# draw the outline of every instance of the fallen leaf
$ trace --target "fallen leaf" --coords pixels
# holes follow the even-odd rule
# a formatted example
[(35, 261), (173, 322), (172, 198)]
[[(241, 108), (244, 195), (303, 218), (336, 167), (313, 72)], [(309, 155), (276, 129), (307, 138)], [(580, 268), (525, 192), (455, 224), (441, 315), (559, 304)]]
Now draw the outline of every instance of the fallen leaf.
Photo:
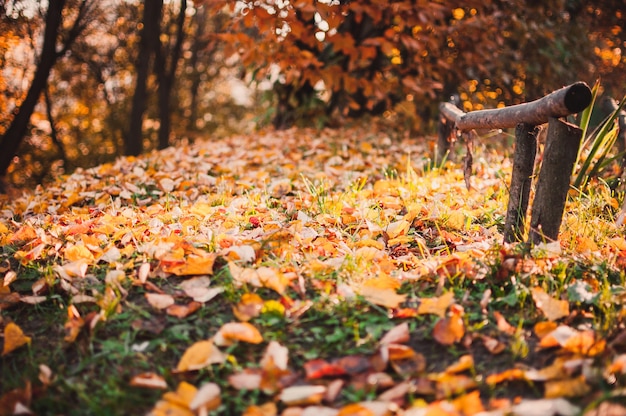
[(439, 316), (444, 317), (448, 309), (454, 302), (454, 295), (452, 292), (448, 292), (443, 295), (438, 297), (430, 298), (422, 298), (420, 304), (418, 308), (418, 314), (434, 314)]
[(214, 264), (216, 256), (214, 253), (209, 253), (203, 256), (191, 255), (182, 261), (167, 262), (163, 261), (161, 263), (161, 268), (164, 272), (173, 274), (179, 276), (212, 274)]
[(67, 310), (68, 318), (64, 326), (65, 334), (64, 341), (71, 343), (75, 342), (76, 339), (85, 324), (85, 320), (82, 318), (75, 305), (71, 304)]
[(364, 286), (360, 291), (360, 295), (364, 297), (368, 301), (374, 304), (389, 308), (391, 309), (398, 308), (400, 304), (406, 300), (407, 295), (402, 294), (402, 295), (396, 293), (396, 291), (392, 289), (382, 289), (369, 286)]
[(506, 334), (511, 335), (515, 334), (516, 330), (516, 328), (509, 324), (509, 323), (501, 313), (495, 310), (494, 315), (496, 319), (497, 328), (502, 332)]
[(523, 400), (511, 408), (511, 413), (517, 416), (574, 416), (580, 414), (581, 409), (573, 405), (566, 400), (561, 398), (557, 398), (554, 399)]
[(212, 340), (204, 340), (195, 343), (187, 349), (181, 358), (176, 368), (176, 372), (181, 372), (198, 370), (209, 366), (213, 364), (220, 364), (226, 362), (226, 357), (214, 344)]
[(202, 307), (202, 303), (193, 301), (186, 305), (181, 305), (175, 304), (171, 305), (166, 308), (166, 313), (171, 316), (174, 316), (181, 319), (186, 317), (192, 314), (198, 310)]
[(213, 339), (216, 345), (221, 346), (227, 346), (236, 341), (240, 341), (255, 344), (261, 343), (264, 340), (261, 334), (252, 324), (245, 322), (238, 323), (236, 322), (231, 322), (223, 325), (214, 336)]
[(282, 390), (278, 397), (278, 399), (288, 406), (302, 405), (319, 404), (322, 400), (326, 391), (326, 386), (308, 385), (303, 385), (301, 386), (296, 386), (288, 387)]
[(221, 403), (221, 389), (216, 383), (205, 383), (199, 388), (189, 405), (189, 409), (196, 411), (200, 409), (204, 409), (203, 412), (211, 411), (217, 409)]
[(254, 293), (246, 293), (242, 295), (240, 300), (233, 308), (233, 313), (238, 320), (242, 321), (247, 321), (260, 315), (264, 305), (263, 299), (258, 295)]
[(463, 314), (463, 308), (458, 305), (454, 305), (450, 308), (450, 312), (448, 316), (444, 318), (440, 318), (436, 323), (433, 329), (433, 338), (439, 343), (443, 345), (451, 345), (460, 341), (463, 337), (465, 333), (465, 328), (462, 316)]
[(247, 369), (241, 372), (229, 375), (228, 378), (229, 385), (238, 390), (255, 390), (260, 388), (262, 379), (262, 375), (260, 370)]
[(130, 381), (129, 385), (136, 387), (156, 389), (167, 389), (167, 383), (163, 377), (155, 373), (143, 373), (133, 376)]
[(20, 327), (16, 323), (10, 322), (4, 327), (4, 344), (3, 348), (2, 357), (8, 354), (22, 346), (31, 343), (31, 338), (25, 335)]
[(551, 297), (540, 287), (534, 287), (532, 290), (532, 296), (535, 303), (536, 307), (542, 311), (548, 320), (555, 321), (569, 315), (569, 305), (568, 301), (555, 299)]
[(171, 295), (167, 294), (149, 293), (145, 293), (145, 297), (150, 305), (157, 309), (165, 309), (169, 307), (175, 303), (174, 299)]
[(408, 342), (410, 338), (409, 330), (409, 326), (407, 321), (396, 326), (390, 330), (383, 336), (379, 342), (380, 345), (390, 344), (394, 344), (398, 343), (400, 344)]

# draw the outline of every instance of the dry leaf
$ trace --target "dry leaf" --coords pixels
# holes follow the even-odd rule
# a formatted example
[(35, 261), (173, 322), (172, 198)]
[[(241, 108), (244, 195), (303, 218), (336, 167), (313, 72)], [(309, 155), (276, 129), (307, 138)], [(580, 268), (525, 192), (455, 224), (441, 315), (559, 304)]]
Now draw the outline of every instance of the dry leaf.
[(155, 373), (144, 373), (133, 376), (128, 384), (134, 387), (136, 387), (155, 389), (167, 389), (167, 384), (164, 378), (159, 375)]
[(496, 311), (495, 310), (494, 315), (496, 319), (497, 328), (502, 332), (506, 334), (511, 335), (515, 334), (516, 330), (516, 328), (509, 324), (507, 320), (505, 318), (500, 312)]
[(2, 356), (4, 356), (24, 345), (30, 344), (31, 338), (25, 335), (20, 327), (16, 323), (10, 322), (4, 327), (4, 344), (3, 349)]
[(422, 298), (420, 304), (418, 308), (418, 314), (433, 314), (437, 315), (441, 317), (445, 316), (447, 309), (453, 304), (454, 300), (454, 295), (452, 292), (448, 292), (443, 295), (438, 297), (430, 298)]
[(246, 322), (239, 323), (231, 322), (223, 325), (214, 336), (213, 339), (216, 345), (221, 346), (227, 346), (232, 344), (233, 342), (238, 341), (256, 344), (261, 343), (263, 340), (261, 333), (252, 325)]
[(233, 313), (238, 320), (242, 321), (247, 321), (260, 315), (264, 305), (264, 301), (259, 295), (252, 293), (243, 294), (238, 304), (233, 307)]
[(150, 293), (146, 293), (145, 296), (149, 304), (153, 307), (157, 309), (165, 309), (169, 307), (175, 303), (174, 299), (171, 295), (167, 294)]
[(182, 305), (174, 304), (166, 308), (166, 313), (171, 316), (174, 316), (181, 319), (186, 317), (192, 314), (201, 308), (202, 304), (199, 302), (193, 301), (186, 305)]
[(386, 307), (391, 309), (398, 308), (400, 304), (406, 300), (407, 295), (403, 295), (397, 294), (395, 290), (391, 289), (382, 289), (369, 286), (363, 286), (360, 291), (360, 295), (364, 297), (368, 301), (374, 304)]
[(288, 387), (282, 390), (278, 397), (278, 399), (288, 406), (302, 405), (319, 404), (322, 400), (326, 392), (326, 386), (308, 385), (303, 385), (301, 386), (296, 386)]
[(537, 308), (542, 311), (548, 320), (554, 321), (569, 315), (569, 303), (564, 300), (558, 300), (551, 297), (540, 287), (534, 287), (532, 290), (532, 296)]
[(185, 351), (178, 364), (176, 370), (178, 372), (192, 371), (207, 367), (213, 364), (220, 364), (226, 362), (226, 357), (214, 344), (211, 340), (197, 341)]
[(216, 256), (214, 253), (208, 253), (202, 256), (195, 255), (191, 255), (186, 259), (182, 261), (168, 262), (162, 260), (161, 268), (164, 272), (173, 274), (178, 276), (195, 275), (201, 275), (212, 274), (213, 266)]
[(217, 409), (221, 403), (221, 389), (217, 384), (213, 383), (205, 383), (200, 387), (189, 405), (189, 409), (196, 411), (200, 409), (204, 409), (204, 411), (209, 411)]
[(443, 345), (451, 345), (461, 340), (465, 333), (465, 328), (462, 316), (463, 316), (463, 308), (458, 305), (453, 305), (450, 309), (448, 317), (439, 319), (433, 329), (433, 336), (437, 342)]
[(379, 342), (380, 345), (400, 343), (400, 344), (408, 342), (410, 338), (409, 330), (409, 326), (407, 321), (396, 326), (387, 332)]

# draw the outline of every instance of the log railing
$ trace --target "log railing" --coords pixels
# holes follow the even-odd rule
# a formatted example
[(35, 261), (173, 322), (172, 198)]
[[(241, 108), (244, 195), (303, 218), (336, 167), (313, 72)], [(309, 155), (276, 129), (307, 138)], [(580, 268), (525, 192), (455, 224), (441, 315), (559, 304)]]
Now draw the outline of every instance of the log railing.
[(458, 132), (465, 132), (475, 129), (501, 129), (515, 127), (515, 145), (510, 192), (505, 223), (504, 242), (522, 241), (524, 232), (537, 146), (537, 133), (539, 125), (548, 123), (548, 127), (542, 163), (535, 188), (535, 197), (533, 202), (528, 240), (532, 244), (557, 240), (570, 183), (570, 178), (582, 139), (582, 132), (578, 127), (559, 119), (582, 111), (591, 103), (592, 92), (586, 83), (578, 82), (553, 92), (535, 101), (498, 109), (483, 110), (466, 113), (449, 103), (441, 103), (440, 108), (440, 122), (437, 160), (441, 161), (449, 150), (452, 142)]

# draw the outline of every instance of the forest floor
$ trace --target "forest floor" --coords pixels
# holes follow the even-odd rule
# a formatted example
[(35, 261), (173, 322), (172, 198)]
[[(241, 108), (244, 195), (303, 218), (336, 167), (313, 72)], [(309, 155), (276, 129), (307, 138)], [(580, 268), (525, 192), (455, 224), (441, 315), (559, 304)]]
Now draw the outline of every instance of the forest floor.
[(534, 247), (501, 244), (511, 168), (507, 147), (475, 143), (472, 188), (467, 190), (461, 162), (432, 166), (428, 140), (395, 138), (371, 126), (359, 129), (327, 130), (289, 130), (201, 142), (79, 171), (16, 198), (0, 200), (0, 414), (110, 414), (383, 415), (587, 415), (624, 414), (626, 371), (625, 287), (626, 241), (613, 220), (619, 203), (600, 180), (587, 195), (571, 191), (558, 242)]

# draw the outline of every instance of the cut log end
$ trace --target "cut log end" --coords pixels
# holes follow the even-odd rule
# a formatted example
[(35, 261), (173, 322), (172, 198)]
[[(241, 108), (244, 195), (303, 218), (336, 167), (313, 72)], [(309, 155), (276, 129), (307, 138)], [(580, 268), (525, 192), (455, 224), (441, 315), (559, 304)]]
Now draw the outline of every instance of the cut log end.
[(566, 94), (564, 99), (564, 103), (567, 109), (572, 113), (577, 113), (585, 109), (591, 102), (592, 97), (592, 93), (589, 87), (586, 83), (582, 82), (578, 82), (570, 86)]

